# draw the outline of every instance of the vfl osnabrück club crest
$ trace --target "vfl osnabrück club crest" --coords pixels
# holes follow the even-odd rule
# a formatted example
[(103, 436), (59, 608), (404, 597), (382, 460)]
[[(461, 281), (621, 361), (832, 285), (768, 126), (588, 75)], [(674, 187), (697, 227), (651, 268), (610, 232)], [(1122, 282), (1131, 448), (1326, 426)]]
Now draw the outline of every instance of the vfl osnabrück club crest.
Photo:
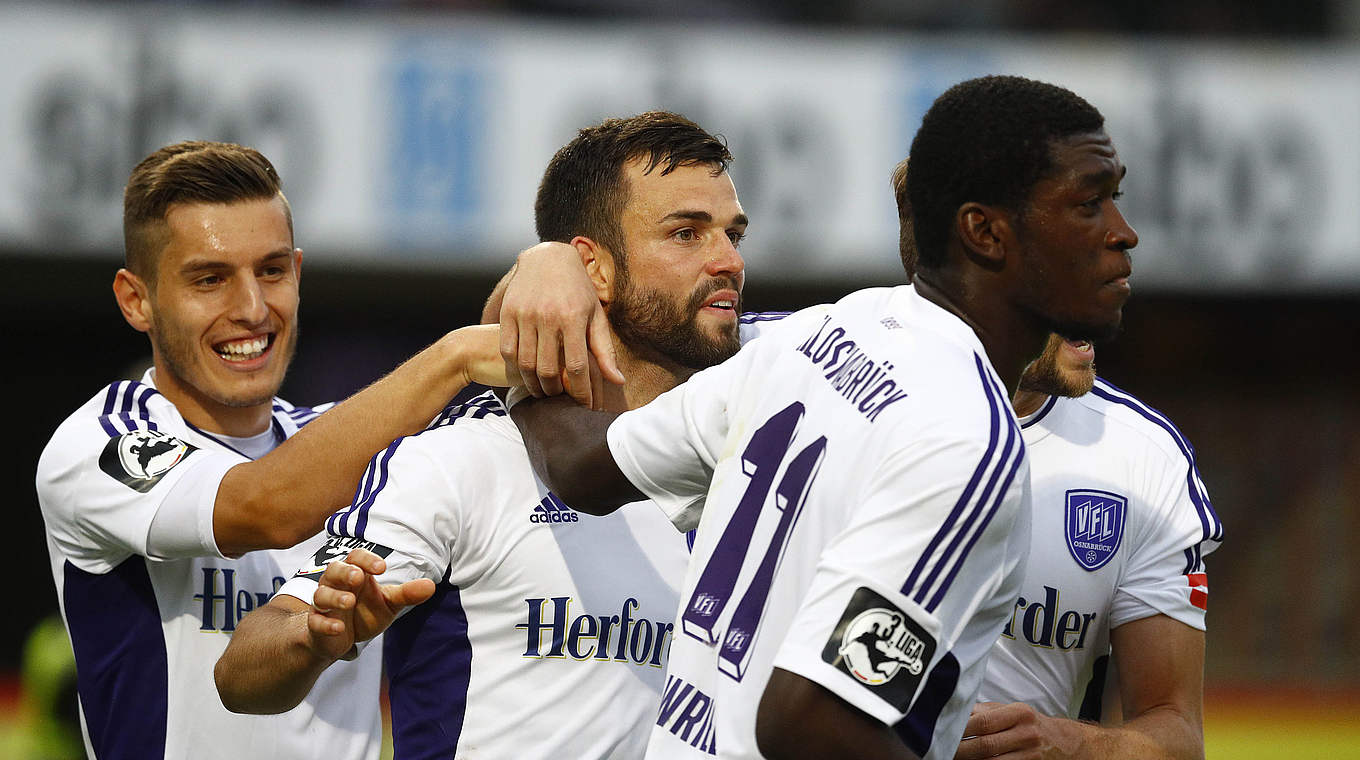
[(1117, 551), (1121, 542), (1127, 508), (1127, 499), (1119, 494), (1092, 489), (1075, 489), (1066, 491), (1065, 534), (1068, 547), (1075, 561), (1087, 571), (1095, 571), (1109, 562)]
[(99, 459), (100, 468), (107, 474), (139, 492), (147, 492), (169, 471), (198, 449), (174, 437), (157, 431), (135, 430), (109, 440)]

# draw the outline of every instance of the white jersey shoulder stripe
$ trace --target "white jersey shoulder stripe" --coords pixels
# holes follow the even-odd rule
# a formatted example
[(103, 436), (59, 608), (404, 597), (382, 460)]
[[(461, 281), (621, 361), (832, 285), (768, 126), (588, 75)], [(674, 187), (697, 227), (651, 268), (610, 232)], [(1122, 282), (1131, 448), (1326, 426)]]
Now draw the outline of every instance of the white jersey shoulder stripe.
[(156, 389), (135, 381), (117, 381), (109, 386), (106, 392), (103, 413), (99, 418), (100, 425), (109, 436), (113, 437), (140, 429), (155, 431), (159, 429), (152, 419), (147, 405), (150, 399), (160, 393)]
[(743, 324), (748, 324), (763, 321), (774, 321), (783, 319), (793, 312), (787, 311), (768, 311), (766, 312), (746, 312), (740, 315), (739, 322)]
[[(1167, 433), (1187, 460), (1187, 486), (1189, 495), (1196, 508), (1203, 530), (1203, 540), (1221, 542), (1224, 536), (1223, 525), (1213, 508), (1197, 468), (1193, 447), (1169, 419), (1133, 396), (1102, 379), (1098, 379), (1091, 392), (1099, 398), (1128, 408)], [(1187, 573), (1193, 572), (1199, 567), (1201, 551), (1199, 545), (1187, 550)]]
[[(975, 362), (983, 392), (990, 409), (990, 428), (988, 445), (959, 500), (923, 552), (901, 590), (931, 612), (938, 606), (957, 574), (964, 560), (1003, 502), (1023, 460), (1024, 446), (1017, 426), (1005, 407), (1008, 402), (991, 377), (981, 358), (975, 354)], [(943, 552), (938, 551), (947, 538), (950, 542)], [(1002, 426), (1006, 440), (1001, 441)], [(987, 484), (978, 489), (985, 477)]]
[(388, 477), (388, 464), (405, 437), (396, 440), (372, 458), (364, 474), (353, 501), (350, 506), (331, 515), (326, 522), (326, 530), (333, 535), (362, 539), (368, 516), (368, 511), (377, 495), (386, 485)]
[(449, 404), (428, 428), (431, 429), (452, 424), (464, 419), (480, 419), (490, 416), (506, 416), (507, 411), (499, 398), (493, 392), (489, 390), (464, 402)]

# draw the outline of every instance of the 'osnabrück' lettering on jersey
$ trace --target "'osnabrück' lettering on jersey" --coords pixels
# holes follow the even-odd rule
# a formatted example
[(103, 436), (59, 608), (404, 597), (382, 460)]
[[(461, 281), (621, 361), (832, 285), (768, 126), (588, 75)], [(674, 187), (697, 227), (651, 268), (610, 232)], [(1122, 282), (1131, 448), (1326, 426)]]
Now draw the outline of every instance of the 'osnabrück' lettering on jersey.
[(899, 382), (890, 375), (894, 367), (892, 361), (877, 361), (869, 356), (848, 333), (844, 327), (838, 325), (827, 329), (832, 323), (832, 317), (826, 316), (816, 330), (797, 349), (825, 371), (824, 376), (839, 393), (848, 400), (872, 423), (887, 406), (908, 397), (907, 391), (899, 389)]

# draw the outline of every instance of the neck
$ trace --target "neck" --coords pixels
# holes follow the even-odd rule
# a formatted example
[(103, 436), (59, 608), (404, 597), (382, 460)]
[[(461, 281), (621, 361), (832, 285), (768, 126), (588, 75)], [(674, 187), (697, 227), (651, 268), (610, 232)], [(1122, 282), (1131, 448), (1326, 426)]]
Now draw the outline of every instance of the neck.
[(642, 357), (614, 337), (614, 341), (618, 363), (627, 380), (626, 384), (620, 387), (607, 384), (605, 395), (605, 409), (612, 411), (624, 411), (642, 406), (686, 380), (694, 371), (671, 362)]
[(1012, 398), (1013, 409), (1018, 418), (1022, 418), (1038, 411), (1049, 398), (1049, 394), (1021, 389), (1016, 390)]
[(921, 270), (916, 273), (913, 283), (923, 297), (959, 317), (975, 332), (983, 346), (992, 365), (1006, 388), (1014, 395), (1024, 369), (1041, 354), (1048, 338), (1049, 330), (1037, 324), (1025, 313), (1013, 306), (1001, 292), (986, 286), (986, 282), (973, 282), (952, 272), (941, 270)]
[(272, 399), (261, 404), (237, 407), (223, 404), (210, 398), (198, 389), (184, 382), (157, 359), (155, 363), (155, 382), (158, 391), (174, 404), (184, 419), (194, 426), (207, 432), (242, 438), (258, 435), (269, 428), (272, 410)]

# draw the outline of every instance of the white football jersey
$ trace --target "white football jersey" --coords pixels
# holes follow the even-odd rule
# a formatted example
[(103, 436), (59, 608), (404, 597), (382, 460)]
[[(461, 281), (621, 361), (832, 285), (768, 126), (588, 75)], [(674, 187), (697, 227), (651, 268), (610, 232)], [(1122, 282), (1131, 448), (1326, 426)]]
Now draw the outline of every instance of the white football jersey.
[[(444, 414), (443, 425), (395, 442), (373, 460), (352, 506), (327, 521), (331, 537), (307, 566), (280, 591), (310, 602), (324, 564), (362, 546), (385, 557), (387, 570), (378, 581), (393, 584), (426, 577), (438, 583), (437, 597), (404, 613), (386, 633), (384, 647), (397, 758), (640, 758), (659, 704), (681, 578), (688, 560), (687, 541), (652, 504), (634, 503), (605, 518), (571, 511), (535, 477), (519, 432), (495, 397), (488, 393)], [(374, 658), (366, 649), (359, 661)]]
[[(220, 758), (224, 760), (376, 758), (380, 752), (379, 663), (344, 663), (326, 673), (308, 698), (291, 712), (273, 716), (236, 715), (223, 708), (214, 685), (213, 669), (243, 614), (266, 602), (310, 551), (311, 540), (289, 550), (250, 552), (236, 560), (221, 556), (212, 533), (212, 516), (218, 485), (227, 470), (248, 459), (223, 438), (193, 427), (157, 389), (150, 370), (140, 382), (116, 381), (61, 423), (39, 460), (37, 487), (58, 598), (75, 653), (82, 722), (88, 755), (99, 758)], [(275, 399), (271, 425), (276, 446), (318, 413)], [(147, 538), (153, 521), (176, 529), (159, 545)]]
[(770, 326), (730, 361), (700, 373), (641, 409), (623, 414), (608, 430), (609, 445), (622, 471), (682, 529), (699, 527), (683, 590), (665, 691), (647, 757), (758, 757), (754, 730), (757, 707), (774, 666), (812, 680), (896, 730), (908, 746), (925, 758), (952, 758), (982, 677), (985, 658), (1015, 599), (1027, 546), (1029, 495), (1023, 442), (1006, 395), (976, 336), (962, 321), (919, 296), (911, 287), (858, 291), (834, 305), (808, 308)]
[(1109, 653), (1111, 628), (1160, 613), (1203, 631), (1208, 589), (1203, 557), (1218, 547), (1224, 533), (1195, 465), (1193, 448), (1165, 416), (1101, 379), (1091, 392), (1079, 398), (1050, 398), (1039, 411), (1021, 422), (1032, 470), (1033, 530), (1030, 559), (1021, 591), (990, 660), (980, 698), (987, 701), (1026, 702), (1045, 715), (1098, 718), (1105, 656)]

